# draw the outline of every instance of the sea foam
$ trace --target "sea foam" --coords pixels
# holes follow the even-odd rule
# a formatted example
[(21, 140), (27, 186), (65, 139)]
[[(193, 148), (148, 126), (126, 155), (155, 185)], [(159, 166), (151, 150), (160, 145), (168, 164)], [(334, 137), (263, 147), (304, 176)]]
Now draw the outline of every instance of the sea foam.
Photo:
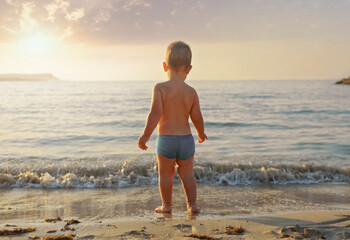
[[(158, 182), (158, 171), (155, 157), (145, 157), (141, 155), (138, 157), (132, 157), (120, 162), (116, 159), (83, 158), (59, 159), (44, 159), (40, 158), (20, 159), (2, 159), (0, 166), (0, 187), (29, 188), (120, 188), (138, 186), (156, 185)], [(261, 164), (247, 164), (223, 162), (224, 163), (202, 162), (196, 162), (194, 165), (194, 175), (198, 183), (212, 185), (227, 185), (231, 186), (242, 185), (275, 184), (283, 185), (290, 184), (318, 184), (322, 183), (341, 184), (350, 184), (350, 168), (346, 167), (340, 168), (311, 162), (307, 163), (284, 164), (276, 162)], [(175, 182), (180, 182), (178, 176), (175, 176)]]

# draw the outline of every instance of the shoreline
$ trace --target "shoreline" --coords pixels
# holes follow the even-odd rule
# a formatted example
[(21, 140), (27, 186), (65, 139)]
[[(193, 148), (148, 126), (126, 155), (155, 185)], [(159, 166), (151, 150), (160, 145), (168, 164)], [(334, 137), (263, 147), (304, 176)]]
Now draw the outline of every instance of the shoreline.
[[(25, 188), (0, 188), (0, 223), (4, 220), (29, 219), (43, 219), (61, 216), (83, 219), (95, 219), (99, 220), (128, 217), (137, 217), (142, 218), (154, 215), (153, 210), (161, 203), (158, 185), (121, 188), (104, 188), (82, 189), (71, 188), (65, 189)], [(350, 211), (350, 190), (348, 184), (340, 185), (282, 185), (232, 186), (214, 186), (198, 184), (197, 192), (199, 205), (202, 210), (200, 218), (215, 218), (225, 216), (252, 216), (264, 214), (282, 214), (286, 212), (307, 211)], [(186, 212), (186, 201), (181, 184), (175, 183), (173, 189), (173, 217), (183, 217)]]
[[(187, 214), (184, 194), (180, 184), (175, 184), (173, 194), (173, 214), (157, 214), (152, 211), (160, 202), (157, 186), (135, 187), (120, 189), (30, 189), (26, 188), (14, 189), (0, 189), (0, 230), (18, 228), (37, 228), (34, 232), (8, 237), (0, 237), (2, 239), (28, 239), (28, 237), (44, 237), (66, 235), (67, 239), (194, 239), (190, 235), (195, 236), (206, 235), (208, 239), (281, 239), (282, 235), (286, 239), (319, 239), (323, 236), (327, 239), (345, 239), (350, 238), (350, 204), (349, 185), (310, 185), (278, 186), (211, 186), (199, 184), (198, 190), (199, 196), (199, 204), (202, 209), (200, 214), (191, 216)], [(239, 235), (229, 235), (225, 233), (230, 225), (237, 228), (242, 227), (246, 230)], [(79, 220), (80, 223), (67, 226), (65, 220)], [(62, 221), (50, 222), (45, 222), (45, 219), (53, 219), (61, 216)], [(70, 233), (76, 236), (68, 238)]]

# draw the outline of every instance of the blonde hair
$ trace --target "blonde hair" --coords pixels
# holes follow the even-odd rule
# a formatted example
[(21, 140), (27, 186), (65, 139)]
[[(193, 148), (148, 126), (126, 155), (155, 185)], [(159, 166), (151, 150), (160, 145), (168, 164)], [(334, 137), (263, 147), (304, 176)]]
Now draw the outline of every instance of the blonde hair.
[(171, 43), (170, 43), (168, 47), (166, 52), (166, 56), (165, 60), (168, 66), (168, 67), (173, 68), (178, 71), (179, 67), (183, 66), (187, 67), (191, 65), (192, 53), (190, 48), (189, 45), (181, 41), (176, 41)]

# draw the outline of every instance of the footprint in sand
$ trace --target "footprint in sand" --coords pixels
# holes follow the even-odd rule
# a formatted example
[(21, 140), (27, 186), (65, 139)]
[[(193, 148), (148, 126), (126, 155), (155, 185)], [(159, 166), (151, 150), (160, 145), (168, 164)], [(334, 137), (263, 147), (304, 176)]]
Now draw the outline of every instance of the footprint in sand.
[(192, 227), (191, 225), (181, 224), (177, 224), (179, 225), (174, 225), (173, 227), (178, 229), (179, 231), (183, 232), (188, 233), (192, 231)]

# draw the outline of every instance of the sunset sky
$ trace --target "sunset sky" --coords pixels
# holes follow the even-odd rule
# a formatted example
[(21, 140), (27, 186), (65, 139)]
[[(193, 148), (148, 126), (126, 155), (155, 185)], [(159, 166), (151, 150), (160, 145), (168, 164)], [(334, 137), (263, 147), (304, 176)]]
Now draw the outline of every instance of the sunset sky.
[(350, 0), (344, 0), (294, 0), (153, 0), (79, 0), (74, 1), (62, 0), (0, 0), (0, 73), (35, 73), (50, 72), (62, 79), (69, 80), (158, 80), (165, 79), (165, 75), (162, 71), (162, 63), (168, 43), (175, 40), (182, 40), (189, 43), (193, 51), (193, 70), (189, 78), (194, 80), (263, 79), (336, 79), (350, 76)]

